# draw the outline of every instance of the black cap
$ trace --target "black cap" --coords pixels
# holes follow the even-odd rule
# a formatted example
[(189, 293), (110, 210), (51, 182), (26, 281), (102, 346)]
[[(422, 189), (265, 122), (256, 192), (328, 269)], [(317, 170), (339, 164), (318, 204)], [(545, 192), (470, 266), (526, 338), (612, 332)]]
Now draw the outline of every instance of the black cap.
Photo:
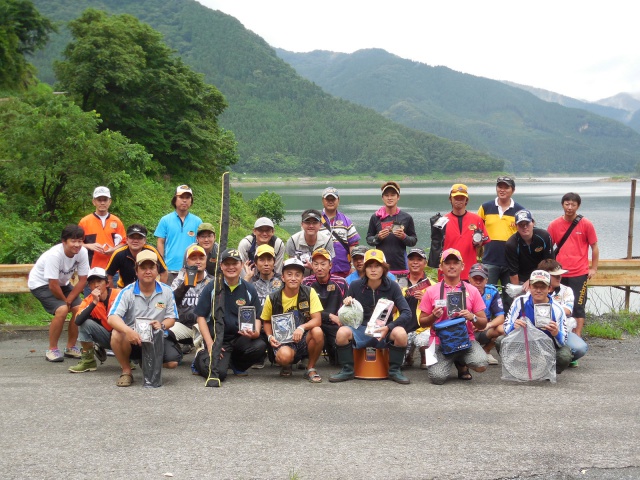
[(318, 210), (312, 209), (307, 209), (309, 210), (305, 210), (302, 214), (302, 221), (304, 222), (310, 219), (314, 219), (321, 223), (322, 219), (322, 214)]
[(510, 176), (501, 176), (497, 178), (496, 185), (502, 183), (504, 183), (510, 186), (514, 189), (516, 187), (514, 178)]
[(133, 224), (128, 227), (127, 232), (126, 231), (127, 236), (130, 236), (134, 234), (143, 235), (141, 236), (147, 237), (147, 228), (140, 224)]
[(420, 248), (412, 248), (409, 252), (407, 256), (411, 256), (412, 254), (416, 254), (421, 256), (422, 258), (427, 259), (427, 256), (424, 250)]

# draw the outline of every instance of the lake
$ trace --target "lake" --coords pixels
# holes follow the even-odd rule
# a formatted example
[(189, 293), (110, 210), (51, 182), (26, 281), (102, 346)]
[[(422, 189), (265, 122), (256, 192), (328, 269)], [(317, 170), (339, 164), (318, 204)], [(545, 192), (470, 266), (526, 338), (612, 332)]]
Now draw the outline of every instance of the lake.
[[(538, 227), (546, 228), (549, 222), (562, 214), (560, 200), (563, 194), (572, 191), (580, 194), (583, 202), (579, 212), (593, 222), (597, 232), (601, 259), (625, 258), (627, 253), (628, 226), (631, 186), (630, 182), (609, 182), (602, 178), (578, 177), (573, 178), (549, 178), (516, 180), (515, 200), (531, 211)], [(262, 186), (250, 185), (234, 186), (235, 190), (242, 193), (246, 200), (251, 200), (265, 190), (274, 191), (281, 195), (286, 207), (286, 218), (280, 225), (290, 233), (294, 233), (300, 229), (300, 213), (306, 209), (313, 208), (322, 209), (321, 192), (327, 186), (333, 186), (340, 191), (340, 210), (352, 219), (364, 241), (370, 216), (381, 206), (380, 182), (375, 184), (332, 183), (291, 185), (288, 181), (286, 184)], [(444, 213), (450, 211), (448, 195), (451, 184), (439, 182), (412, 183), (403, 185), (400, 181), (401, 191), (399, 207), (413, 216), (418, 238), (418, 247), (428, 248), (430, 243), (429, 218), (437, 212)], [(495, 182), (469, 184), (469, 211), (475, 212), (482, 203), (495, 198)], [(634, 256), (640, 255), (640, 215), (636, 215), (633, 244)], [(617, 304), (622, 291), (600, 288), (596, 294), (607, 296), (610, 290), (615, 298), (611, 302)], [(637, 311), (640, 307), (639, 295), (632, 294), (633, 309)], [(604, 304), (596, 307), (606, 309), (609, 299), (603, 298)]]

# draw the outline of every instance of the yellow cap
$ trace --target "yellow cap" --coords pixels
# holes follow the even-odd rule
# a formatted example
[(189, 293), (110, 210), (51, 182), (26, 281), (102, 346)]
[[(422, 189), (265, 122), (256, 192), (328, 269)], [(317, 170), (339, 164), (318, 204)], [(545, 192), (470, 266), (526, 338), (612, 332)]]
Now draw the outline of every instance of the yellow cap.
[(370, 249), (372, 250), (368, 250), (365, 254), (364, 261), (365, 265), (369, 260), (373, 260), (378, 262), (382, 264), (387, 262), (384, 253), (380, 250), (374, 249)]
[(454, 184), (451, 188), (450, 192), (450, 196), (463, 196), (468, 198), (468, 189), (466, 185), (462, 184)]
[(187, 258), (191, 256), (194, 253), (199, 253), (205, 256), (206, 256), (206, 253), (204, 249), (199, 245), (193, 245), (187, 249)]

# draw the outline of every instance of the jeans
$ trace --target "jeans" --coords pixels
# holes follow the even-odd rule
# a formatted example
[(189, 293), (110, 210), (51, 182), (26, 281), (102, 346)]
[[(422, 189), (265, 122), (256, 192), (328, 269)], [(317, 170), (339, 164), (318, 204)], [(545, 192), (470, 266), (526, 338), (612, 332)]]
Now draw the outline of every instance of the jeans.
[(588, 350), (588, 346), (582, 338), (573, 332), (569, 332), (567, 339), (567, 344), (571, 350), (572, 356), (572, 361), (575, 361), (582, 357), (586, 354)]
[(510, 275), (507, 266), (488, 264), (484, 264), (488, 272), (488, 282), (486, 283), (497, 286), (499, 281), (503, 288), (502, 295), (504, 313), (508, 312), (513, 301), (513, 299), (508, 295), (504, 289), (509, 282), (510, 284)]

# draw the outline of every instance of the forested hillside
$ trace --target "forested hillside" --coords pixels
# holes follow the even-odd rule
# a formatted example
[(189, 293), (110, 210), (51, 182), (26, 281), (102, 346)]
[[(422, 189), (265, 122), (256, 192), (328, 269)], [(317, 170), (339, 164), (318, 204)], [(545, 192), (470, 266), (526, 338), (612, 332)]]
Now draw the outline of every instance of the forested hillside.
[(389, 118), (406, 126), (463, 142), (507, 160), (506, 169), (521, 172), (547, 173), (552, 172), (630, 172), (638, 162), (640, 147), (640, 134), (618, 122), (581, 110), (543, 101), (522, 89), (509, 86), (501, 82), (457, 72), (445, 67), (433, 67), (401, 58), (379, 49), (368, 49), (349, 54), (320, 51), (305, 53), (295, 53), (278, 50), (278, 54), (301, 74), (334, 95), (374, 109)]
[(177, 51), (186, 63), (205, 76), (206, 82), (215, 85), (225, 97), (228, 107), (220, 118), (221, 125), (235, 134), (240, 161), (232, 168), (239, 172), (300, 173), (312, 175), (344, 173), (387, 173), (410, 174), (437, 172), (502, 170), (503, 161), (459, 142), (455, 142), (399, 125), (369, 109), (333, 97), (300, 76), (276, 55), (274, 50), (259, 37), (246, 29), (234, 18), (220, 12), (211, 10), (192, 0), (35, 0), (35, 4), (43, 14), (60, 23), (60, 33), (52, 37), (49, 47), (35, 56), (33, 63), (39, 68), (39, 79), (51, 83), (55, 81), (51, 65), (54, 59), (61, 59), (61, 52), (70, 39), (64, 25), (90, 7), (114, 13), (130, 13), (164, 34), (166, 43)]

